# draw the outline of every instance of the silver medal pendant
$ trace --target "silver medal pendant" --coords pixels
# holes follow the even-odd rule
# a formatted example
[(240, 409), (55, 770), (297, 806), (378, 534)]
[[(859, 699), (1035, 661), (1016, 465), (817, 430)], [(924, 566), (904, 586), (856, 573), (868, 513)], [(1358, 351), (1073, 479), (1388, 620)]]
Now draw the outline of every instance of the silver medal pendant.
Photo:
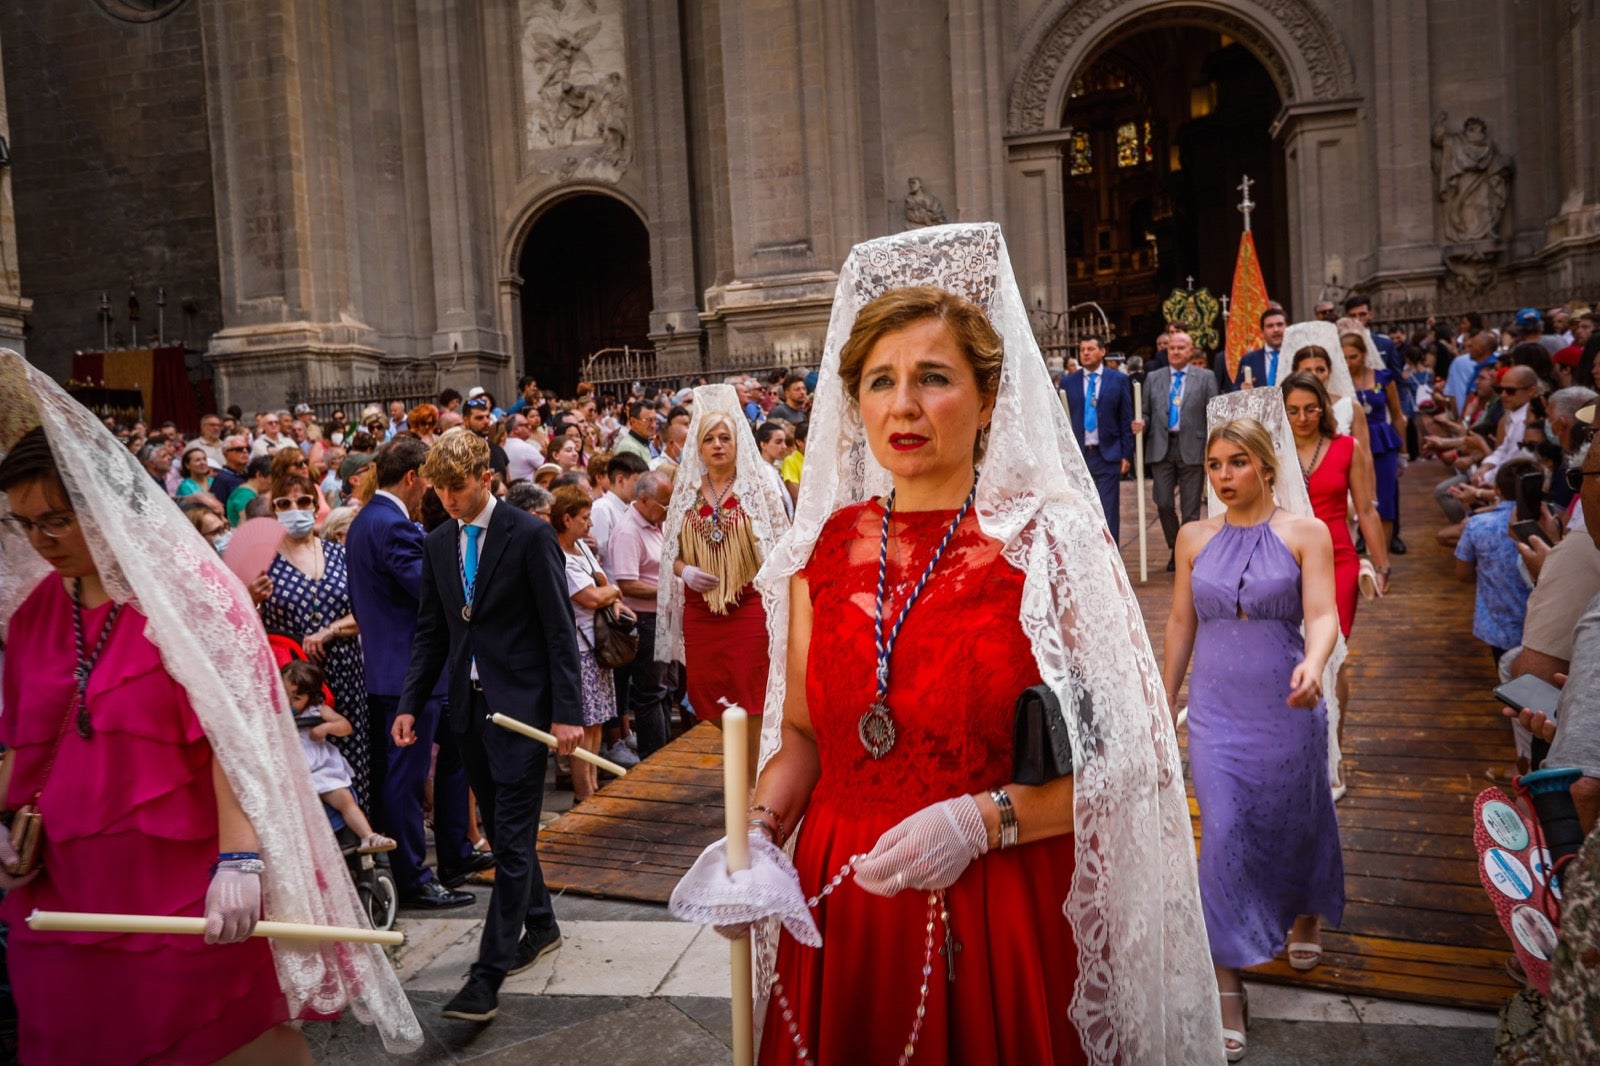
[(720, 544), (724, 538), (724, 534), (720, 527), (714, 527), (710, 534), (710, 539), (713, 544)]
[(464, 621), (471, 622), (472, 612), (472, 608), (470, 603), (464, 605), (461, 610), (461, 616)]
[(896, 730), (885, 703), (878, 699), (861, 718), (858, 727), (858, 734), (868, 754), (875, 760), (881, 759), (892, 750), (896, 740)]

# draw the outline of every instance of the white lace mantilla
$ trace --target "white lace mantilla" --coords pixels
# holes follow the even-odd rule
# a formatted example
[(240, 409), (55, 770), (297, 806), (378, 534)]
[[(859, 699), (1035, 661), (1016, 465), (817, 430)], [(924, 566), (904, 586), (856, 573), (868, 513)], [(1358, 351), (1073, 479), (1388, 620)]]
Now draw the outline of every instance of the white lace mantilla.
[[(1065, 1004), (1092, 1064), (1215, 1063), (1222, 1057), (1217, 990), (1201, 913), (1192, 837), (1179, 755), (1161, 680), (1140, 610), (1063, 409), (1055, 397), (997, 224), (983, 223), (926, 228), (857, 245), (841, 268), (812, 414), (806, 468), (792, 529), (771, 549), (757, 582), (766, 603), (771, 651), (761, 758), (764, 766), (781, 745), (790, 578), (807, 563), (828, 516), (843, 507), (887, 493), (891, 479), (870, 453), (858, 412), (839, 380), (840, 352), (861, 306), (894, 288), (929, 284), (967, 296), (983, 307), (1003, 341), (1005, 356), (975, 507), (983, 532), (1003, 543), (1003, 558), (1025, 574), (1020, 620), (1043, 677), (1061, 700), (1077, 758), (1074, 812), (1076, 865), (1071, 893), (1061, 904), (1074, 929), (1079, 976), (1071, 1002)], [(774, 934), (757, 960), (763, 991), (771, 984)]]
[[(24, 433), (42, 424), (107, 592), (117, 603), (132, 603), (147, 619), (146, 634), (159, 651), (166, 669), (183, 688), (226, 776), (257, 833), (266, 870), (261, 879), (265, 919), (352, 928), (370, 926), (309, 776), (267, 637), (247, 591), (170, 499), (98, 419), (14, 351), (0, 349), (0, 454), (10, 449)], [(362, 1022), (376, 1025), (388, 1050), (401, 1053), (421, 1046), (422, 1032), (382, 946), (355, 944), (308, 945), (273, 939), (272, 954), (291, 1017), (307, 1009), (326, 1014), (350, 1008)], [(8, 523), (0, 533), (0, 626), (8, 627), (15, 610), (52, 569)]]

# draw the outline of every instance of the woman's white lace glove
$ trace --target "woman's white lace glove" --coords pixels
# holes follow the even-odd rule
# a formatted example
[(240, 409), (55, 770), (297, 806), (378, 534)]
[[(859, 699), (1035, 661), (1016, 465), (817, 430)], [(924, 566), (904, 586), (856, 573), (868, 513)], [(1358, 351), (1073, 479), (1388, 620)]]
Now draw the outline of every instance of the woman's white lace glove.
[(713, 926), (719, 934), (734, 940), (744, 936), (752, 923), (777, 916), (797, 942), (818, 948), (822, 941), (813, 919), (795, 869), (787, 855), (761, 831), (749, 833), (750, 868), (730, 875), (727, 871), (727, 837), (708, 846), (676, 886), (669, 901), (669, 911), (680, 920)]
[(988, 833), (974, 796), (962, 795), (921, 809), (885, 832), (869, 853), (854, 863), (855, 882), (867, 892), (890, 897), (904, 889), (939, 890), (953, 885), (969, 864), (988, 850)]
[(205, 900), (205, 942), (228, 944), (246, 939), (253, 930), (259, 915), (261, 901), (260, 874), (224, 868), (214, 874)]
[(687, 587), (702, 594), (713, 590), (720, 584), (720, 578), (692, 565), (685, 565), (682, 575), (682, 579)]

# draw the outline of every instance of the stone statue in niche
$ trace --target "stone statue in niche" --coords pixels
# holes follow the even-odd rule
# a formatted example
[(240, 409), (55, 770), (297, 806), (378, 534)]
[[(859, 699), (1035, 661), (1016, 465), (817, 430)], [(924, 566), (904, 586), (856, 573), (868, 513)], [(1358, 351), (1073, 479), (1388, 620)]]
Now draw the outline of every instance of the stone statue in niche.
[(904, 206), (904, 218), (908, 228), (918, 228), (947, 223), (949, 218), (944, 206), (939, 199), (924, 188), (922, 181), (919, 177), (910, 177), (908, 181), (908, 193)]
[(1451, 242), (1463, 244), (1495, 239), (1508, 201), (1513, 161), (1501, 153), (1488, 133), (1485, 121), (1477, 116), (1468, 117), (1458, 132), (1449, 132), (1446, 126), (1447, 113), (1440, 110), (1432, 130), (1433, 160), (1439, 200), (1445, 204), (1445, 237)]

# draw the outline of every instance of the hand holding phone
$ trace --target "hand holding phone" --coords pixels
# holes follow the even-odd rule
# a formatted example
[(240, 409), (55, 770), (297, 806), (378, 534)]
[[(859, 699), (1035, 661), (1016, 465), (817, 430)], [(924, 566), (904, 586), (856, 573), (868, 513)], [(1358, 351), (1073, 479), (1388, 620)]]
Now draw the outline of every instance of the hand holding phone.
[(1550, 720), (1555, 720), (1561, 693), (1559, 689), (1535, 675), (1524, 674), (1494, 689), (1494, 697), (1503, 704), (1519, 710), (1526, 709), (1545, 715)]

